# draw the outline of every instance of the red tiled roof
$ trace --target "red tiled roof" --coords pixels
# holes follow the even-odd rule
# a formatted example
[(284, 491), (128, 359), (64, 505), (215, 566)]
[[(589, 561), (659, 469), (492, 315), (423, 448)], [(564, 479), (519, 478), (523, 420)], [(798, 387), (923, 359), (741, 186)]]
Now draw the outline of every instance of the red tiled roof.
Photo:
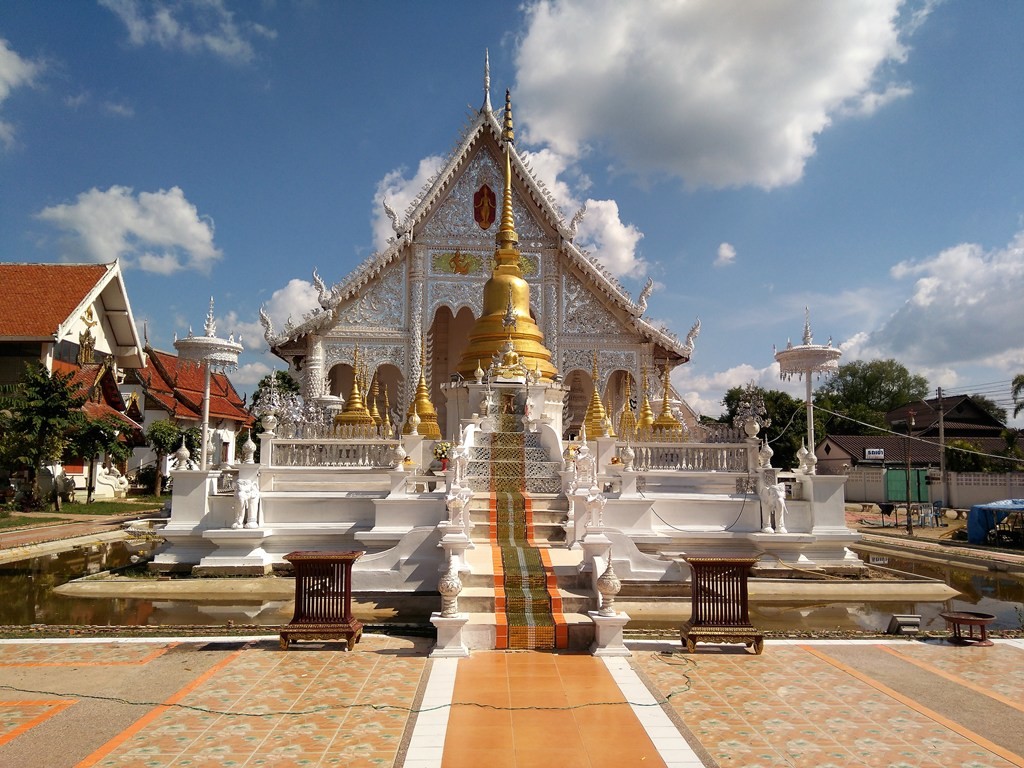
[(122, 423), (128, 431), (141, 431), (141, 426), (123, 413), (125, 405), (109, 367), (104, 364), (95, 363), (80, 365), (63, 361), (54, 361), (52, 366), (54, 375), (70, 376), (69, 387), (75, 389), (87, 398), (81, 409), (89, 420), (109, 419)]
[(51, 337), (107, 272), (110, 265), (98, 264), (24, 264), (0, 263), (0, 326), (0, 337), (33, 339)]
[[(201, 421), (204, 386), (204, 373), (201, 367), (182, 361), (175, 355), (157, 350), (147, 346), (148, 364), (146, 368), (136, 371), (135, 375), (144, 387), (146, 396), (173, 417)], [(252, 423), (252, 416), (248, 413), (242, 400), (226, 375), (221, 373), (214, 373), (211, 377), (210, 420), (231, 419), (247, 425)]]

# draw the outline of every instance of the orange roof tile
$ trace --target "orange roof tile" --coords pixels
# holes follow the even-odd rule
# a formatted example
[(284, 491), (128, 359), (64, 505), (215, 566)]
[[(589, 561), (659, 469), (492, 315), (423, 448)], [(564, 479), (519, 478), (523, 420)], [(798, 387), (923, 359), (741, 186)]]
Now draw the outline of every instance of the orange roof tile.
[(0, 338), (41, 339), (51, 337), (107, 272), (110, 265), (98, 264), (32, 264), (0, 263), (0, 306), (4, 307), (0, 315)]
[[(158, 406), (173, 416), (197, 421), (201, 420), (204, 385), (204, 373), (201, 367), (182, 361), (175, 355), (157, 350), (147, 346), (148, 364), (146, 368), (136, 371), (135, 375), (143, 386), (147, 397), (155, 401)], [(210, 420), (231, 419), (247, 425), (252, 423), (252, 417), (245, 408), (244, 403), (225, 374), (215, 372), (211, 377)]]

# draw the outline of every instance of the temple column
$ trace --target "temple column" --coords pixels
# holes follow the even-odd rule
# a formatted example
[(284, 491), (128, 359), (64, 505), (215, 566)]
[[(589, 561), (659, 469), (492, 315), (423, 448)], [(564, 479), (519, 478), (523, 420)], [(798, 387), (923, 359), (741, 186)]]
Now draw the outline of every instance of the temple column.
[(310, 401), (323, 395), (325, 374), (324, 367), (324, 347), (323, 338), (318, 335), (311, 336), (308, 342), (302, 388), (302, 395), (305, 400)]

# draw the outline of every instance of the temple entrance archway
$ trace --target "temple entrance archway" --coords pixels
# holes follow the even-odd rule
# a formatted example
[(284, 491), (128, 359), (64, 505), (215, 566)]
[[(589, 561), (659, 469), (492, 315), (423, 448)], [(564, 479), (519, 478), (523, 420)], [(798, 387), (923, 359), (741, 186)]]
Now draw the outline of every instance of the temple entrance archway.
[(352, 365), (347, 363), (339, 363), (331, 367), (327, 377), (330, 389), (329, 394), (340, 397), (345, 400), (347, 400), (351, 392), (354, 375)]
[[(430, 383), (430, 396), (438, 415), (438, 425), (447, 425), (447, 401), (441, 390), (441, 384), (448, 382), (452, 373), (457, 367), (468, 345), (469, 336), (474, 326), (476, 319), (469, 307), (461, 307), (455, 315), (448, 306), (442, 306), (436, 311), (428, 333), (428, 367), (427, 376)], [(487, 366), (490, 361), (481, 361), (481, 365)], [(451, 435), (443, 435), (446, 439), (456, 437)]]
[(407, 404), (403, 402), (404, 378), (399, 368), (391, 364), (383, 364), (377, 368), (378, 388), (378, 408), (382, 417), (384, 416), (385, 392), (387, 396), (387, 401), (391, 414), (391, 424), (400, 431), (404, 422), (404, 414)]
[[(567, 407), (567, 416), (563, 424), (563, 437), (567, 438), (578, 436), (582, 425), (591, 399), (594, 386), (591, 374), (583, 370), (578, 369), (570, 372), (565, 379), (565, 383), (569, 388), (569, 393), (566, 401)], [(591, 439), (596, 436), (590, 436)]]

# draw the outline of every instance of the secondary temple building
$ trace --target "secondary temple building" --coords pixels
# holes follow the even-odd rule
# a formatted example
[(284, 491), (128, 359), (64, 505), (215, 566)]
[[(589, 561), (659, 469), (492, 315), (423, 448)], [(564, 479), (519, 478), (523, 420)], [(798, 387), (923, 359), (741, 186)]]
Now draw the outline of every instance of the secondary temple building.
[(268, 342), (301, 383), (301, 399), (272, 394), (260, 405), (264, 427), (257, 464), (250, 443), (234, 468), (196, 469), (184, 450), (174, 474), (172, 513), (155, 568), (203, 573), (266, 573), (294, 550), (363, 551), (351, 577), (359, 600), (433, 614), (440, 654), (463, 654), (467, 647), (577, 647), (592, 643), (598, 653), (621, 653), (621, 629), (629, 617), (616, 609), (616, 595), (676, 594), (691, 576), (686, 557), (724, 555), (758, 557), (758, 573), (855, 572), (861, 563), (847, 548), (858, 536), (844, 526), (843, 477), (815, 475), (813, 458), (795, 468), (775, 469), (753, 414), (729, 430), (706, 434), (673, 396), (667, 373), (691, 357), (699, 324), (682, 340), (643, 319), (649, 287), (636, 301), (573, 241), (580, 214), (568, 223), (516, 151), (510, 100), (500, 117), (492, 110), (485, 85), (485, 101), (453, 155), (404, 217), (389, 211), (396, 233), (391, 245), (332, 288), (316, 277), (321, 309), (280, 331), (262, 314)]

